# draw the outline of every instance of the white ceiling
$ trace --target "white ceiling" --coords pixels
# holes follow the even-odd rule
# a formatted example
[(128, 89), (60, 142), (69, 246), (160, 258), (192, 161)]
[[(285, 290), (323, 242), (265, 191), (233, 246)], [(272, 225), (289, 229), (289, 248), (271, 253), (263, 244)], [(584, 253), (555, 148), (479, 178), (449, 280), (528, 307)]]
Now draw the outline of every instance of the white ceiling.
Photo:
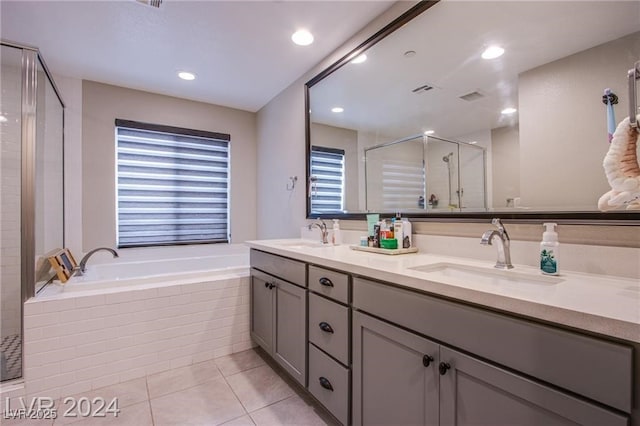
[[(634, 33), (640, 39), (640, 1), (466, 1), (446, 0), (437, 4), (368, 50), (366, 63), (349, 64), (311, 88), (312, 121), (330, 125), (376, 133), (382, 141), (404, 137), (433, 128), (437, 135), (455, 139), (473, 132), (505, 126), (517, 122), (518, 114), (506, 117), (499, 113), (504, 107), (518, 106), (518, 75), (522, 72), (595, 46)], [(505, 46), (506, 53), (498, 59), (487, 61), (480, 58), (481, 51), (492, 43)], [(639, 57), (640, 42), (636, 43), (636, 51), (629, 51), (629, 62), (620, 72), (620, 80), (626, 82), (626, 72)], [(468, 103), (458, 97), (476, 91), (485, 97)], [(433, 86), (433, 90), (416, 94), (411, 90), (426, 84)], [(344, 107), (344, 113), (334, 115), (330, 109), (335, 106)], [(408, 50), (416, 51), (415, 56), (408, 58), (403, 55)]]
[[(22, 1), (0, 0), (0, 35), (2, 39), (38, 47), (52, 73), (191, 99), (256, 112), (281, 91), (314, 66), (374, 18), (391, 6), (392, 1), (191, 1), (165, 0), (158, 9), (130, 0), (94, 1)], [(305, 27), (315, 35), (315, 43), (306, 47), (294, 45), (290, 39), (291, 33)], [(197, 80), (189, 82), (178, 79), (176, 75), (180, 69), (196, 73)]]

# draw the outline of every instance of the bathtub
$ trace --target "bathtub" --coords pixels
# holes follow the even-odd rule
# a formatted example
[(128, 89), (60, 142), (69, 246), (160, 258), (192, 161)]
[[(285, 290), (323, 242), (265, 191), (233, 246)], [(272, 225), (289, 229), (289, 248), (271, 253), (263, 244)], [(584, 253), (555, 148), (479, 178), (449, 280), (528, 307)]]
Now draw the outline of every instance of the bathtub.
[(229, 276), (249, 276), (249, 251), (246, 247), (237, 245), (227, 245), (225, 251), (219, 250), (220, 254), (215, 254), (185, 257), (166, 257), (161, 259), (129, 255), (122, 250), (120, 258), (103, 260), (103, 263), (94, 264), (90, 261), (83, 276), (74, 276), (64, 284), (55, 282), (40, 293), (38, 297), (51, 296), (62, 293), (81, 292), (89, 291), (93, 292), (103, 289), (120, 289), (139, 286), (161, 286), (219, 279)]
[(56, 398), (77, 394), (242, 351), (254, 346), (250, 336), (250, 294), (249, 249), (243, 246), (224, 245), (220, 247), (177, 250), (184, 256), (176, 258), (171, 250), (120, 251), (120, 258), (114, 260), (107, 254), (90, 260), (85, 277), (72, 277), (65, 285), (50, 284), (40, 294), (24, 303), (25, 352), (24, 365), (25, 390), (30, 394), (44, 394)]

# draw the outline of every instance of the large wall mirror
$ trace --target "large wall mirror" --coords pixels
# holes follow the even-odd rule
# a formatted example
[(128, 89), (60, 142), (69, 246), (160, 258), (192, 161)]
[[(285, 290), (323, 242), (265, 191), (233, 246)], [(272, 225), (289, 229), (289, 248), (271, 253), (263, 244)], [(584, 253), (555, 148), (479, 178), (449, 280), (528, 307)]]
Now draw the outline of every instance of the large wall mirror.
[[(602, 164), (609, 145), (604, 89), (610, 89), (619, 99), (613, 106), (616, 124), (630, 114), (627, 71), (640, 59), (640, 2), (632, 1), (446, 1), (422, 2), (346, 56), (307, 83), (307, 217), (361, 217), (366, 212), (391, 213), (399, 211), (408, 216), (442, 218), (483, 218), (501, 213), (502, 217), (634, 222), (640, 219), (640, 212), (621, 209), (603, 214), (597, 210), (598, 198), (610, 189)], [(491, 52), (492, 45), (504, 49)]]

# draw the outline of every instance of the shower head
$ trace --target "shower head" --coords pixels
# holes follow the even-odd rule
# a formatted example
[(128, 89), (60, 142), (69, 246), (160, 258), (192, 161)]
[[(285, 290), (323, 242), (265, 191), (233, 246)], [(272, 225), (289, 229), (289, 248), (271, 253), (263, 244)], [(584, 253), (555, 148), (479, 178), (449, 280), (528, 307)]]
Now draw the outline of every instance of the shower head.
[(450, 158), (451, 157), (453, 156), (453, 152), (450, 152), (450, 153), (442, 158), (443, 161), (447, 163), (449, 162)]

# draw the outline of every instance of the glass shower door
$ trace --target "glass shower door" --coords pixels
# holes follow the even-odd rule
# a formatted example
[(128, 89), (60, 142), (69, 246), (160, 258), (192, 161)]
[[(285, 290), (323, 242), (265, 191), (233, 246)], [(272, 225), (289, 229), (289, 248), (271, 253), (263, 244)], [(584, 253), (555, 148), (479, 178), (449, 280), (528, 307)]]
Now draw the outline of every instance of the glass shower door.
[(461, 209), (480, 211), (486, 211), (487, 204), (486, 201), (485, 150), (475, 145), (459, 144), (460, 178), (460, 186), (458, 190), (459, 203)]
[(2, 381), (18, 378), (22, 376), (22, 334), (21, 247), (21, 188), (22, 138), (22, 49), (2, 45), (0, 56), (0, 224), (0, 336), (0, 377)]

